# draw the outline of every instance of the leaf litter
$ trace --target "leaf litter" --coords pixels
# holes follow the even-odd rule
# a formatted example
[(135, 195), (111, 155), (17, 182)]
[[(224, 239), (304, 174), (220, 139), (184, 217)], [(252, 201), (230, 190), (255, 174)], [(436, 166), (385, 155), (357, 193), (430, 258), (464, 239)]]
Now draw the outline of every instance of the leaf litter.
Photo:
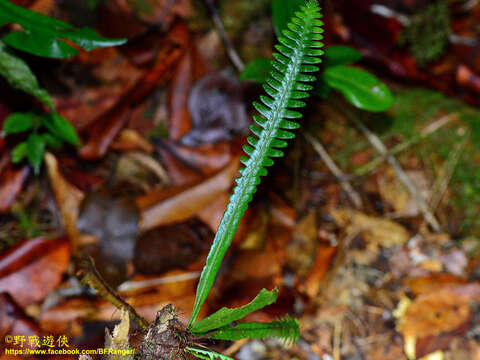
[[(152, 13), (137, 13), (141, 20), (166, 32), (148, 39), (145, 24), (136, 24), (131, 33), (131, 45), (144, 36), (143, 47), (82, 53), (70, 64), (92, 72), (94, 82), (86, 84), (70, 78), (68, 92), (51, 91), (56, 108), (81, 131), (85, 144), (77, 156), (66, 151), (46, 155), (46, 170), (34, 181), (28, 169), (1, 162), (0, 207), (1, 241), (20, 241), (0, 254), (0, 334), (66, 334), (80, 340), (92, 325), (103, 329), (107, 322), (122, 320), (106, 337), (108, 346), (125, 348), (133, 332), (127, 316), (101, 297), (93, 297), (75, 284), (72, 269), (80, 252), (100, 255), (95, 263), (118, 267), (116, 276), (105, 278), (136, 311), (150, 322), (150, 344), (144, 342), (139, 352), (161, 359), (167, 346), (179, 346), (171, 330), (181, 328), (193, 306), (195, 285), (235, 177), (243, 132), (248, 125), (245, 95), (257, 89), (223, 72), (209, 71), (213, 65), (219, 70), (227, 63), (219, 41), (198, 33), (181, 20), (197, 10), (180, 3), (169, 9), (165, 2), (154, 3)], [(273, 321), (286, 312), (299, 319), (303, 334), (298, 344), (288, 349), (273, 341), (237, 342), (236, 358), (311, 359), (432, 359), (436, 357), (474, 359), (480, 352), (477, 334), (479, 291), (478, 231), (477, 110), (431, 90), (413, 88), (394, 84), (396, 101), (389, 113), (374, 116), (351, 110), (378, 135), (399, 161), (425, 201), (437, 198), (435, 212), (445, 231), (435, 235), (425, 224), (416, 202), (406, 192), (389, 166), (379, 159), (360, 133), (330, 103), (313, 104), (306, 119), (306, 129), (319, 138), (361, 195), (365, 207), (354, 210), (340, 186), (309, 145), (299, 136), (295, 150), (279, 163), (260, 190), (235, 239), (207, 305), (210, 310), (246, 305), (263, 288), (279, 290), (278, 302), (246, 318), (250, 321)], [(444, 63), (419, 71), (407, 54), (396, 48), (390, 57), (376, 49), (386, 49), (396, 34), (372, 34), (354, 19), (355, 9), (370, 17), (362, 1), (354, 1), (351, 10), (335, 5), (345, 22), (335, 17), (331, 28), (341, 37), (357, 44), (371, 61), (404, 80), (412, 79), (446, 93), (453, 82), (466, 91), (455, 96), (470, 103), (478, 93), (475, 81), (478, 63), (464, 65), (465, 54), (458, 51), (459, 61), (447, 56)], [(24, 239), (7, 230), (20, 226), (10, 212), (39, 186), (48, 196), (38, 200), (43, 210), (55, 203), (59, 225), (47, 237)], [(265, 25), (251, 29), (249, 22), (260, 24), (269, 17), (260, 4), (251, 7), (243, 0), (243, 11), (258, 11), (240, 26), (230, 25), (237, 7), (219, 0), (229, 32), (246, 60), (257, 51), (254, 37), (242, 36), (242, 31), (269, 35), (273, 31)], [(211, 41), (217, 64), (203, 64), (197, 46)], [(423, 129), (454, 113), (456, 118), (422, 137)], [(373, 24), (397, 31), (394, 19), (384, 19)], [(464, 33), (478, 14), (478, 8), (464, 24), (459, 22), (456, 26)], [(450, 156), (458, 140), (468, 138), (458, 157)], [(198, 18), (196, 26), (215, 34), (207, 19)], [(123, 16), (137, 22), (130, 5), (122, 9)], [(459, 73), (442, 84), (440, 80), (457, 65)], [(62, 294), (54, 305), (45, 300), (53, 291)], [(231, 343), (217, 342), (217, 351), (225, 350)], [(133, 150), (143, 155), (130, 165)], [(105, 10), (111, 17), (116, 4)], [(47, 71), (53, 76), (62, 77), (61, 72)]]

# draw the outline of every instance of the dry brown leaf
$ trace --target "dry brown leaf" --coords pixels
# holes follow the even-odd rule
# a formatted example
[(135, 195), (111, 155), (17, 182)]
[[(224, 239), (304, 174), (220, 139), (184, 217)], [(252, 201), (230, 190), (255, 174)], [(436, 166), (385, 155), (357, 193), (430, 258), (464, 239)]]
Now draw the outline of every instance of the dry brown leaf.
[(387, 248), (405, 244), (410, 238), (408, 231), (402, 225), (390, 220), (369, 216), (361, 212), (347, 209), (331, 209), (330, 213), (338, 225), (344, 227), (348, 226), (352, 232), (359, 231), (367, 243), (367, 247), (374, 250), (379, 246)]
[(2, 178), (0, 182), (0, 213), (6, 212), (10, 207), (15, 199), (19, 194), (27, 178), (30, 171), (28, 166), (24, 166), (23, 168), (17, 169), (10, 168), (1, 173)]
[(306, 276), (304, 287), (305, 293), (312, 298), (316, 298), (318, 294), (322, 284), (322, 282), (326, 275), (329, 269), (334, 256), (337, 251), (337, 247), (322, 245), (318, 245), (316, 253), (317, 255), (309, 272)]
[(77, 229), (77, 223), (81, 201), (84, 199), (84, 193), (71, 184), (67, 182), (59, 170), (56, 158), (50, 153), (45, 153), (45, 161), (52, 189), (54, 193), (57, 205), (61, 214), (64, 228), (72, 243), (74, 251), (84, 242), (88, 242), (86, 237), (82, 237), (82, 236)]
[(399, 311), (397, 316), (398, 320), (397, 326), (397, 330), (403, 335), (405, 344), (405, 352), (410, 359), (415, 359), (415, 356), (422, 356), (440, 349), (444, 349), (453, 338), (452, 333), (457, 332), (462, 332), (468, 329), (465, 325), (470, 319), (471, 315), (470, 308), (471, 302), (480, 298), (480, 283), (472, 283), (464, 285), (448, 285), (436, 291), (418, 296), (414, 301), (409, 304), (405, 303), (406, 309)]
[(0, 272), (1, 276), (0, 281), (0, 292), (6, 292), (10, 293), (17, 303), (23, 306), (28, 305), (43, 299), (60, 283), (62, 276), (65, 272), (70, 260), (70, 244), (68, 238), (63, 237), (54, 240), (39, 238), (32, 239), (21, 242), (4, 252), (0, 258), (1, 267)]
[(317, 245), (318, 239), (317, 233), (316, 214), (313, 210), (297, 223), (293, 232), (293, 239), (288, 243), (286, 253), (286, 260), (288, 265), (295, 270), (298, 275), (306, 275), (313, 263), (315, 255), (315, 249)]
[(174, 188), (153, 192), (141, 197), (137, 198), (137, 204), (141, 211), (141, 218), (139, 226), (142, 232), (161, 225), (165, 225), (185, 220), (194, 215), (213, 202), (230, 188), (238, 169), (239, 163), (238, 158), (217, 174), (208, 178), (202, 182), (189, 186)]
[(150, 154), (154, 151), (153, 145), (149, 142), (140, 134), (136, 131), (132, 129), (123, 129), (113, 143), (112, 142), (111, 148), (115, 150), (140, 150)]
[(411, 292), (415, 295), (419, 295), (431, 293), (439, 290), (444, 287), (448, 285), (460, 285), (469, 283), (467, 280), (450, 274), (444, 273), (440, 273), (436, 274), (432, 274), (424, 277), (409, 278), (404, 281), (404, 285), (409, 288)]

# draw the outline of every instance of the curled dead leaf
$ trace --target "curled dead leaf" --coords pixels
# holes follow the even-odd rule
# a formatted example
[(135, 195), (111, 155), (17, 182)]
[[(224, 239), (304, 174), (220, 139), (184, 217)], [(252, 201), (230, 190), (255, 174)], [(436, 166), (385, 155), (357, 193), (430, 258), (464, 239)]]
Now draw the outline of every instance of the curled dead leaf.
[(54, 155), (50, 153), (45, 153), (45, 161), (52, 189), (54, 193), (55, 199), (61, 215), (63, 225), (73, 245), (74, 251), (79, 247), (86, 238), (81, 236), (81, 235), (77, 229), (77, 223), (80, 205), (84, 197), (84, 193), (68, 182), (66, 180), (61, 173), (58, 166), (58, 163)]

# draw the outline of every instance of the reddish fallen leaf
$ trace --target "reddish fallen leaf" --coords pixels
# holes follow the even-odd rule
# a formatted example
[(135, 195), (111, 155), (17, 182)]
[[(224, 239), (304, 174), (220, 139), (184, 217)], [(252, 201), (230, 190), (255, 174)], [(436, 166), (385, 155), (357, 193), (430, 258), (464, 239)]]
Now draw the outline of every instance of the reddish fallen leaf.
[(201, 182), (186, 186), (176, 187), (172, 187), (165, 190), (155, 191), (146, 195), (139, 197), (136, 201), (141, 213), (141, 218), (139, 226), (141, 231), (146, 231), (155, 227), (182, 221), (187, 219), (192, 216), (211, 203), (220, 195), (230, 188), (235, 177), (238, 172), (239, 161), (237, 159), (218, 173)]
[(0, 213), (6, 212), (10, 207), (15, 199), (19, 194), (28, 176), (30, 171), (28, 166), (24, 166), (18, 169), (11, 167), (0, 174), (2, 178), (0, 182)]
[(188, 99), (190, 91), (193, 85), (193, 69), (194, 63), (193, 52), (193, 48), (190, 42), (190, 37), (188, 29), (185, 24), (179, 27), (178, 34), (184, 38), (183, 41), (186, 45), (185, 52), (176, 70), (172, 80), (170, 83), (168, 103), (169, 107), (169, 137), (174, 140), (177, 141), (191, 129), (191, 121), (190, 114), (188, 110)]
[(62, 237), (54, 240), (42, 238), (37, 238), (24, 241), (17, 244), (13, 247), (4, 252), (0, 258), (0, 292), (8, 292), (20, 306), (28, 305), (43, 299), (59, 284), (70, 260), (70, 245), (68, 237)]
[[(21, 348), (20, 346), (16, 347), (11, 343), (6, 344), (5, 339), (6, 335), (13, 336), (24, 336), (28, 339), (28, 336), (36, 335), (40, 335), (40, 330), (33, 319), (32, 319), (25, 314), (23, 310), (8, 293), (2, 292), (4, 293), (0, 293), (0, 351), (1, 353), (0, 358), (5, 359), (4, 349), (8, 346), (8, 348)], [(29, 347), (27, 342), (24, 347)], [(18, 356), (16, 357), (12, 356), (11, 358), (18, 358)]]
[(436, 273), (423, 277), (409, 278), (404, 281), (404, 285), (407, 286), (414, 295), (419, 295), (432, 293), (439, 290), (444, 287), (450, 285), (464, 285), (468, 283), (467, 280), (450, 274), (444, 273)]
[(201, 241), (197, 234), (189, 227), (184, 224), (174, 224), (176, 225), (161, 227), (147, 232), (137, 239), (135, 249), (135, 255), (133, 260), (136, 270), (144, 274), (152, 274), (159, 273), (178, 268), (184, 268), (197, 259), (201, 251)]
[(129, 118), (129, 114), (131, 107), (137, 104), (147, 96), (160, 84), (164, 83), (170, 78), (172, 68), (178, 61), (183, 51), (168, 41), (158, 53), (155, 65), (140, 78), (132, 89), (128, 91), (120, 98), (115, 106), (100, 117), (87, 131), (88, 140), (85, 144), (79, 151), (81, 158), (91, 160), (98, 159), (104, 156), (114, 139), (127, 122)]
[(232, 144), (224, 142), (214, 144), (210, 143), (203, 144), (195, 147), (183, 146), (167, 140), (163, 140), (156, 143), (162, 156), (166, 152), (167, 152), (189, 167), (202, 174), (207, 175), (211, 174), (226, 166), (231, 161), (233, 154), (237, 152), (236, 144)]
[(310, 272), (306, 276), (304, 287), (304, 291), (310, 298), (315, 299), (320, 291), (323, 281), (329, 269), (333, 259), (337, 251), (337, 247), (322, 245), (317, 246), (317, 254), (314, 260)]
[(456, 77), (457, 83), (464, 87), (477, 93), (480, 93), (480, 76), (476, 74), (469, 68), (462, 64), (457, 68)]

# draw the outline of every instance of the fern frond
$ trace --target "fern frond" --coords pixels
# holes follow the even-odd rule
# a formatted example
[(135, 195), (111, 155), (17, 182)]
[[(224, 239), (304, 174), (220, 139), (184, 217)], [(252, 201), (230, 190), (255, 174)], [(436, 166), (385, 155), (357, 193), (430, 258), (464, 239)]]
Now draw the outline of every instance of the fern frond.
[(272, 158), (281, 157), (285, 154), (279, 149), (287, 147), (286, 140), (296, 137), (291, 131), (301, 126), (294, 120), (301, 117), (301, 113), (292, 109), (297, 109), (305, 106), (305, 102), (301, 100), (309, 96), (308, 92), (314, 88), (311, 84), (317, 79), (311, 74), (319, 70), (315, 64), (321, 63), (322, 47), (322, 24), (320, 10), (316, 0), (309, 0), (300, 9), (291, 20), (279, 39), (280, 44), (275, 47), (278, 51), (274, 56), (270, 77), (263, 86), (267, 95), (262, 95), (259, 102), (254, 102), (254, 106), (262, 116), (253, 116), (257, 125), (251, 125), (250, 129), (255, 136), (250, 136), (247, 140), (249, 144), (244, 146), (244, 150), (247, 155), (241, 158), (244, 168), (239, 170), (242, 175), (236, 181), (237, 185), (234, 190), (215, 237), (199, 281), (194, 307), (189, 323), (189, 328), (195, 322), (202, 306), (213, 284), (223, 258), (232, 240), (242, 217), (260, 181), (260, 177), (267, 175), (267, 167), (272, 166), (274, 162)]
[(200, 359), (211, 360), (233, 360), (232, 358), (227, 356), (220, 353), (218, 353), (208, 349), (202, 349), (190, 347), (186, 347), (185, 351), (191, 354)]
[(274, 321), (268, 323), (260, 322), (252, 322), (240, 323), (234, 326), (229, 325), (216, 330), (206, 335), (209, 339), (227, 340), (234, 341), (246, 338), (262, 338), (276, 337), (283, 340), (288, 344), (295, 343), (300, 337), (299, 325), (297, 320), (288, 317), (283, 319)]

